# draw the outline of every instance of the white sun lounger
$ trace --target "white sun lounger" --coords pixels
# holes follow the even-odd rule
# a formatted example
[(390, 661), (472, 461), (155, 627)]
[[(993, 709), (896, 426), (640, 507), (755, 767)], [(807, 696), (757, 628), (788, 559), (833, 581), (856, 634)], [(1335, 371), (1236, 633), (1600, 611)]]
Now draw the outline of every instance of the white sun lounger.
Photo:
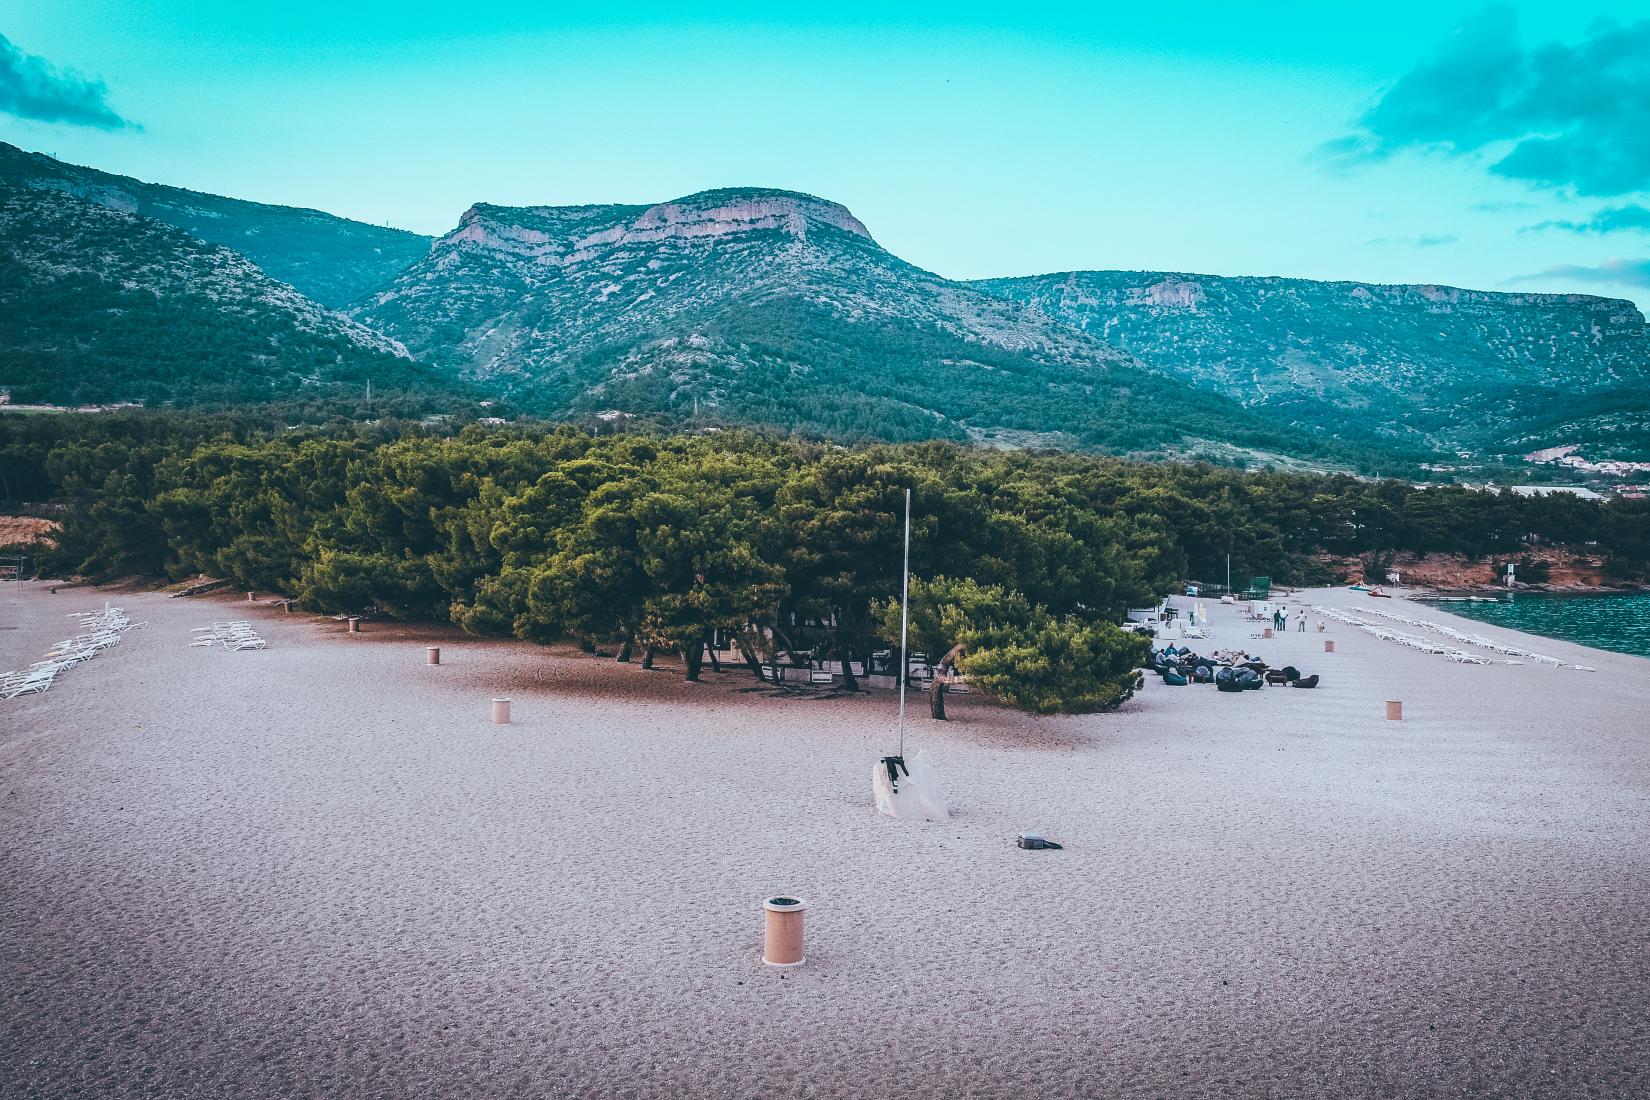
[(23, 695), (44, 692), (52, 686), (58, 669), (53, 666), (33, 671), (14, 687), (10, 688), (4, 695), (4, 699), (14, 699)]

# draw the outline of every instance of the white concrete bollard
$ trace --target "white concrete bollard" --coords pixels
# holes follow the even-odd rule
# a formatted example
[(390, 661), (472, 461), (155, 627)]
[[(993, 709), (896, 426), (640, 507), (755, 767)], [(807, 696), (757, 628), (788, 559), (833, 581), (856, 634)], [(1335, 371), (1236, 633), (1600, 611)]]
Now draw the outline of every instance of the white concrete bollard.
[(1385, 704), (1386, 710), (1386, 719), (1390, 721), (1402, 721), (1402, 703), (1398, 700), (1387, 700)]
[(1274, 638), (1274, 630), (1270, 627), (1265, 627), (1263, 631), (1262, 637), (1267, 639)]
[(428, 646), (426, 649), (426, 660), (427, 664), (432, 666), (440, 664), (440, 647), (436, 646)]
[(347, 631), (349, 633), (359, 633), (359, 618), (348, 618)]
[(496, 697), (491, 700), (492, 708), (492, 724), (511, 724), (511, 699)]
[(763, 962), (769, 966), (788, 967), (801, 965), (805, 961), (803, 914), (806, 902), (798, 898), (775, 896), (764, 901), (765, 927)]
[(1333, 640), (1325, 640), (1324, 645), (1324, 652), (1329, 653), (1335, 652), (1335, 644)]
[(255, 598), (256, 594), (255, 591), (247, 591), (247, 602), (251, 603), (255, 602)]

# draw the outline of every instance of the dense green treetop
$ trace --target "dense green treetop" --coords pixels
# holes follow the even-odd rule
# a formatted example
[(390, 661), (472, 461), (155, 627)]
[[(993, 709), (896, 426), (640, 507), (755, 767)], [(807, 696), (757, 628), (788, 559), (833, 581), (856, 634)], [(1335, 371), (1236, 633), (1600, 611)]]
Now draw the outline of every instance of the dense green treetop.
[(694, 676), (703, 641), (714, 632), (736, 638), (750, 660), (827, 655), (858, 663), (891, 643), (888, 602), (898, 596), (904, 491), (911, 490), (915, 634), (934, 657), (956, 647), (959, 667), (995, 694), (1034, 711), (1096, 709), (1128, 698), (1136, 647), (1114, 628), (1127, 608), (1149, 604), (1186, 577), (1209, 580), (1258, 574), (1293, 583), (1331, 582), (1322, 554), (1452, 551), (1476, 557), (1516, 553), (1538, 542), (1586, 545), (1622, 577), (1650, 569), (1650, 504), (1642, 500), (1592, 501), (1182, 464), (1152, 464), (1065, 453), (1000, 452), (940, 443), (846, 448), (736, 431), (667, 435), (471, 425), (456, 430), (404, 421), (291, 425), (260, 418), (126, 414), (0, 417), (0, 490), (11, 500), (54, 501), (65, 526), (42, 566), (62, 573), (218, 575), (331, 612), (373, 606), (395, 615), (449, 619), (474, 632), (682, 651)]

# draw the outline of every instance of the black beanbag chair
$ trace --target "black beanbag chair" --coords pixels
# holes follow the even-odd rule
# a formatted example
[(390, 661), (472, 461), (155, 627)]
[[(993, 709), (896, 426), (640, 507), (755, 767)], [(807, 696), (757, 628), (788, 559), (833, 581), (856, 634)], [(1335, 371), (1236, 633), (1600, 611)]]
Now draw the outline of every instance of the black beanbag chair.
[(1259, 690), (1263, 685), (1264, 681), (1258, 673), (1252, 671), (1241, 673), (1236, 677), (1242, 690)]
[(1206, 683), (1211, 681), (1214, 676), (1213, 666), (1201, 664), (1193, 670), (1193, 677), (1197, 683)]
[(1230, 668), (1221, 668), (1215, 674), (1215, 684), (1218, 690), (1224, 692), (1238, 692), (1243, 690), (1236, 672)]
[(1320, 679), (1319, 674), (1314, 674), (1308, 677), (1296, 679), (1292, 684), (1293, 687), (1300, 688), (1315, 688), (1318, 684)]
[(1286, 680), (1292, 682), (1297, 681), (1300, 677), (1300, 673), (1298, 669), (1293, 666), (1285, 666), (1282, 671)]

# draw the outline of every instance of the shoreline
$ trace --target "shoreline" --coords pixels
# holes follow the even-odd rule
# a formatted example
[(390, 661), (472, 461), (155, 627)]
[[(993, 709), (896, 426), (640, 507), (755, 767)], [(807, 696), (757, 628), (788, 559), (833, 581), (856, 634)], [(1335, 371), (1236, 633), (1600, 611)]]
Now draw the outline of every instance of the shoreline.
[[(1492, 618), (1455, 613), (1449, 610), (1454, 604), (1447, 601), (1441, 603), (1422, 603), (1439, 597), (1404, 595), (1408, 602), (1425, 606), (1429, 611), (1447, 615), (1470, 624), (1475, 631), (1492, 627), (1535, 640), (1542, 644), (1559, 643), (1576, 646), (1591, 652), (1616, 654), (1650, 659), (1650, 653), (1643, 649), (1613, 648), (1553, 633), (1541, 633), (1523, 628), (1530, 624), (1522, 623), (1517, 627), (1507, 626)], [(1532, 593), (1519, 593), (1529, 601), (1556, 601), (1604, 599), (1650, 599), (1650, 592), (1568, 593)], [(1643, 637), (1623, 636), (1619, 628), (1611, 634), (1611, 639), (1623, 645), (1634, 644), (1646, 648), (1646, 641)], [(1509, 601), (1493, 601), (1494, 605), (1504, 606), (1516, 605), (1516, 599)], [(1563, 624), (1573, 631), (1578, 627), (1573, 621)]]
[[(1571, 596), (1600, 595), (1631, 595), (1650, 594), (1650, 585), (1640, 584), (1625, 586), (1561, 585), (1522, 585), (1510, 591), (1512, 595)], [(1442, 587), (1394, 585), (1381, 587), (1400, 587), (1416, 593), (1430, 593), (1423, 598), (1445, 597), (1455, 595), (1508, 595), (1510, 590), (1500, 585), (1474, 585)]]

